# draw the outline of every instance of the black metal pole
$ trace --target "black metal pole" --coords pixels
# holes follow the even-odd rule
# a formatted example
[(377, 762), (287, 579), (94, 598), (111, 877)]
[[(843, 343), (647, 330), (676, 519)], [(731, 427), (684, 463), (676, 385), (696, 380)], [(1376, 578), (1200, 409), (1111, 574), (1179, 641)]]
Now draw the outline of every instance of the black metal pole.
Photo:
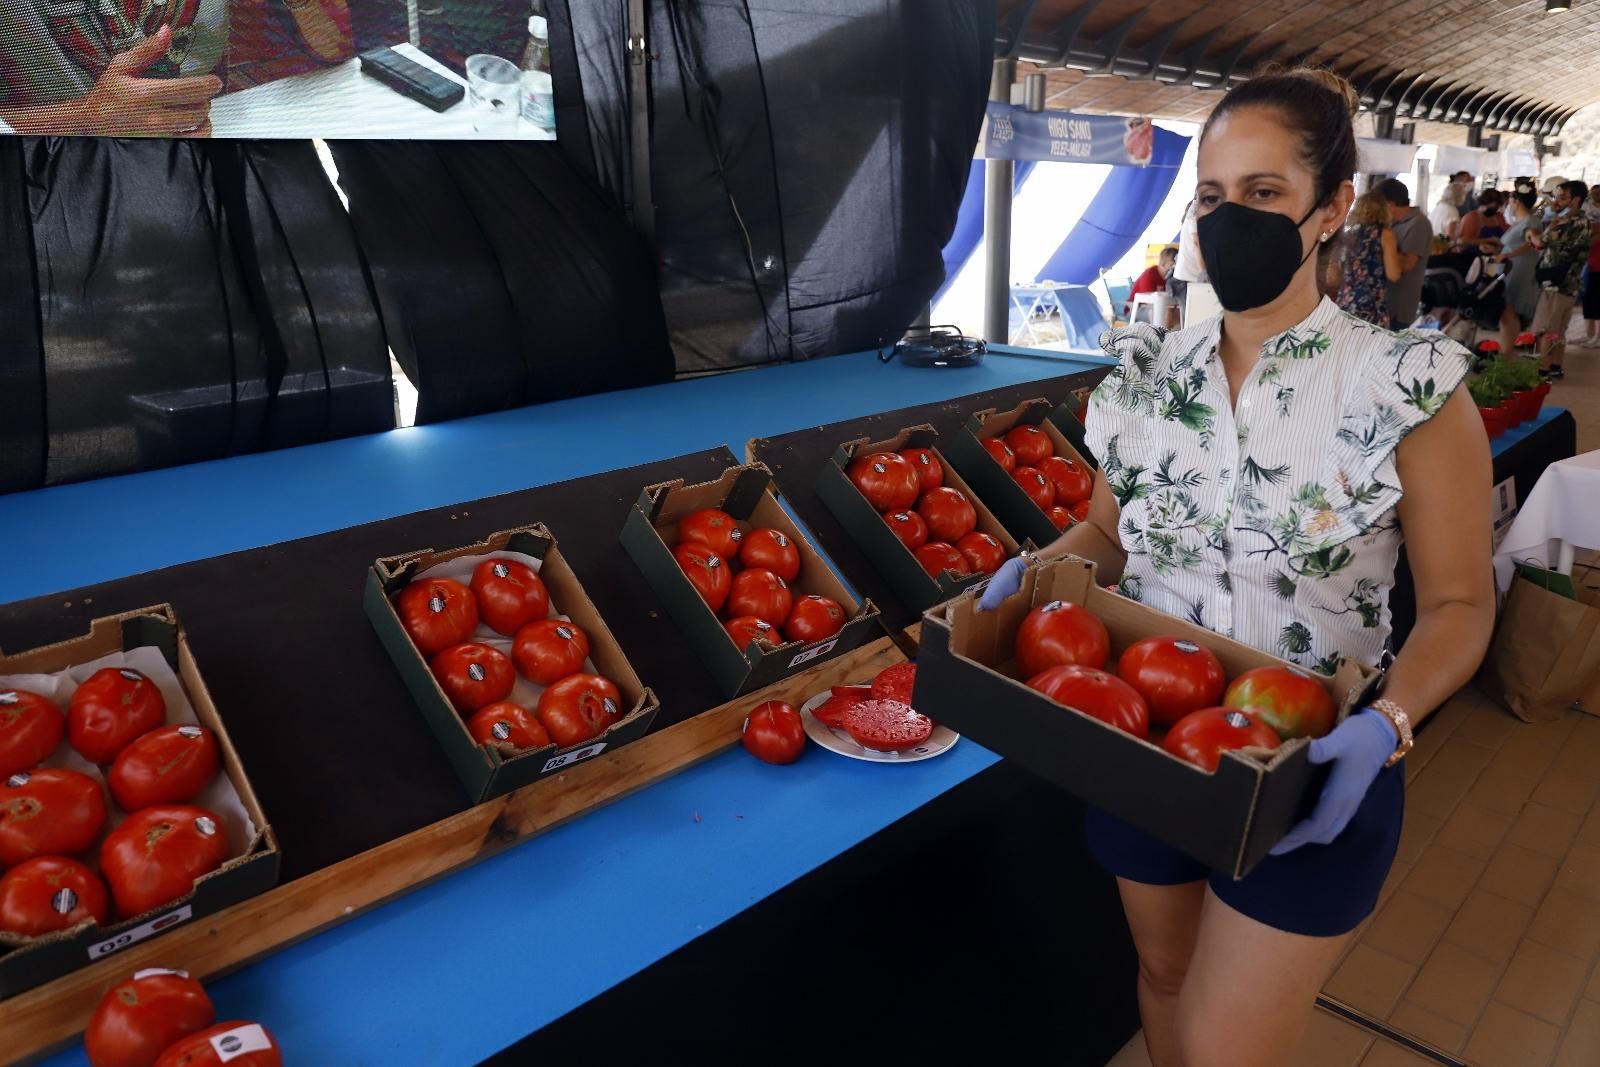
[[(985, 240), (986, 252), (984, 336), (988, 342), (1003, 344), (1009, 341), (1011, 222), (1014, 175), (1014, 163), (1010, 160), (989, 159), (985, 166)], [(1009, 57), (994, 60), (989, 100), (1009, 103), (1011, 86), (1015, 80), (1016, 60)]]

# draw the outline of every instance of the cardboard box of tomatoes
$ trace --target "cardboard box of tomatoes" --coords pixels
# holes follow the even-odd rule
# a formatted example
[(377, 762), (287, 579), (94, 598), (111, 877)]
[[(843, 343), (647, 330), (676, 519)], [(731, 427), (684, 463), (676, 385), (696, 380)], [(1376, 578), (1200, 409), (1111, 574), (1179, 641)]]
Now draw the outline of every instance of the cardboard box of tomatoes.
[(770, 469), (760, 463), (728, 468), (717, 480), (689, 486), (677, 481), (646, 487), (625, 523), (621, 540), (626, 550), (682, 627), (685, 637), (728, 698), (758, 689), (850, 651), (881, 635), (877, 610), (870, 600), (857, 600), (780, 500)]
[(162, 605), (93, 620), (88, 634), (65, 642), (0, 656), (0, 877), (0, 999), (40, 985), (180, 925), (214, 913), (274, 887), (281, 866), (278, 846), (170, 605)]
[(1065, 405), (1053, 408), (1045, 399), (1034, 399), (1006, 412), (982, 411), (974, 414), (948, 447), (949, 457), (977, 492), (987, 500), (1002, 523), (1017, 536), (1045, 546), (1055, 540), (1064, 529), (1086, 517), (1096, 467), (1081, 448), (1084, 430)]
[(824, 465), (817, 484), (818, 495), (908, 606), (920, 612), (982, 581), (1019, 550), (1019, 544), (937, 446), (938, 434), (930, 425), (903, 428), (893, 439), (879, 442), (855, 441), (842, 445)]
[(652, 691), (643, 685), (545, 526), (538, 524), (488, 535), (483, 541), (443, 551), (421, 550), (377, 560), (369, 571), (364, 600), (367, 615), (468, 793), (477, 803), (498, 796), (643, 737), (660, 707)]
[(1092, 563), (1071, 557), (1028, 569), (1019, 592), (992, 612), (981, 612), (972, 593), (924, 615), (913, 704), (918, 710), (1207, 864), (1238, 879), (1252, 869), (1315, 802), (1327, 773), (1307, 760), (1308, 742), (1370, 698), (1379, 678), (1376, 670), (1345, 660), (1333, 676), (1311, 674), (1275, 657), (1098, 587)]

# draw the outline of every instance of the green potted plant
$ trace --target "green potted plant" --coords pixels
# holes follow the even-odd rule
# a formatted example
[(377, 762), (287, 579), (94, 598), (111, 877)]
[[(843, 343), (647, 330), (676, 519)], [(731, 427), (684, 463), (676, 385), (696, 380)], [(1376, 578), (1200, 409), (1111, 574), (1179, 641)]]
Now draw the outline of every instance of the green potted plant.
[(1527, 359), (1517, 359), (1504, 363), (1503, 382), (1510, 395), (1509, 403), (1513, 410), (1515, 424), (1536, 418), (1541, 404), (1541, 398), (1537, 390), (1540, 384), (1537, 362)]
[(1505, 388), (1486, 373), (1474, 377), (1468, 381), (1467, 388), (1478, 409), (1488, 435), (1491, 439), (1500, 436), (1508, 427), (1508, 417), (1502, 406), (1506, 396)]

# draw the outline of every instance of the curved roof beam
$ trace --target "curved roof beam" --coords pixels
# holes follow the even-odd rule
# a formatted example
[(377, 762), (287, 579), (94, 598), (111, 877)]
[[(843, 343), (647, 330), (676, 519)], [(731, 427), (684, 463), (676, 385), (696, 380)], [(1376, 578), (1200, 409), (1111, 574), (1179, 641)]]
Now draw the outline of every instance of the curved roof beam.
[(1505, 101), (1509, 100), (1513, 94), (1507, 90), (1487, 99), (1475, 111), (1474, 118), (1477, 123), (1490, 127), (1490, 119)]
[(1482, 88), (1475, 92), (1461, 105), (1458, 120), (1465, 124), (1476, 125), (1478, 121), (1476, 117), (1481, 108), (1482, 103), (1491, 97), (1496, 90), (1489, 88)]
[(1386, 79), (1380, 79), (1374, 83), (1373, 98), (1374, 96), (1373, 110), (1381, 110), (1394, 104), (1389, 99), (1391, 92), (1395, 87), (1406, 75), (1406, 71), (1402, 69), (1397, 69), (1394, 74)]
[(1461, 105), (1468, 95), (1477, 92), (1471, 84), (1465, 84), (1447, 94), (1441, 101), (1441, 105), (1446, 121), (1456, 121), (1461, 116)]
[(1424, 89), (1424, 83), (1431, 85), (1427, 72), (1423, 72), (1416, 75), (1399, 93), (1396, 99), (1395, 106), (1397, 114), (1403, 110), (1409, 117), (1417, 97)]
[(1506, 97), (1492, 110), (1486, 123), (1490, 128), (1501, 129), (1508, 129), (1508, 115), (1524, 100), (1520, 94), (1508, 93)]

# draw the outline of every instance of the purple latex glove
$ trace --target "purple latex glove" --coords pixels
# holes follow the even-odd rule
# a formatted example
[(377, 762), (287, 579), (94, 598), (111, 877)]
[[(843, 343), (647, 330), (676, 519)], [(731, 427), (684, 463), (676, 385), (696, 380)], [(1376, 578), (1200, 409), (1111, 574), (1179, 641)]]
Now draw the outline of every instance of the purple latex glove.
[(1005, 600), (1019, 591), (1029, 561), (1020, 556), (1008, 560), (990, 579), (980, 598), (979, 611), (993, 611)]
[(1369, 707), (1349, 716), (1327, 736), (1311, 741), (1308, 756), (1312, 764), (1332, 763), (1328, 778), (1312, 814), (1297, 825), (1270, 851), (1270, 855), (1283, 855), (1307, 843), (1328, 844), (1344, 830), (1358, 809), (1373, 781), (1396, 750), (1397, 739), (1394, 727), (1386, 717)]

